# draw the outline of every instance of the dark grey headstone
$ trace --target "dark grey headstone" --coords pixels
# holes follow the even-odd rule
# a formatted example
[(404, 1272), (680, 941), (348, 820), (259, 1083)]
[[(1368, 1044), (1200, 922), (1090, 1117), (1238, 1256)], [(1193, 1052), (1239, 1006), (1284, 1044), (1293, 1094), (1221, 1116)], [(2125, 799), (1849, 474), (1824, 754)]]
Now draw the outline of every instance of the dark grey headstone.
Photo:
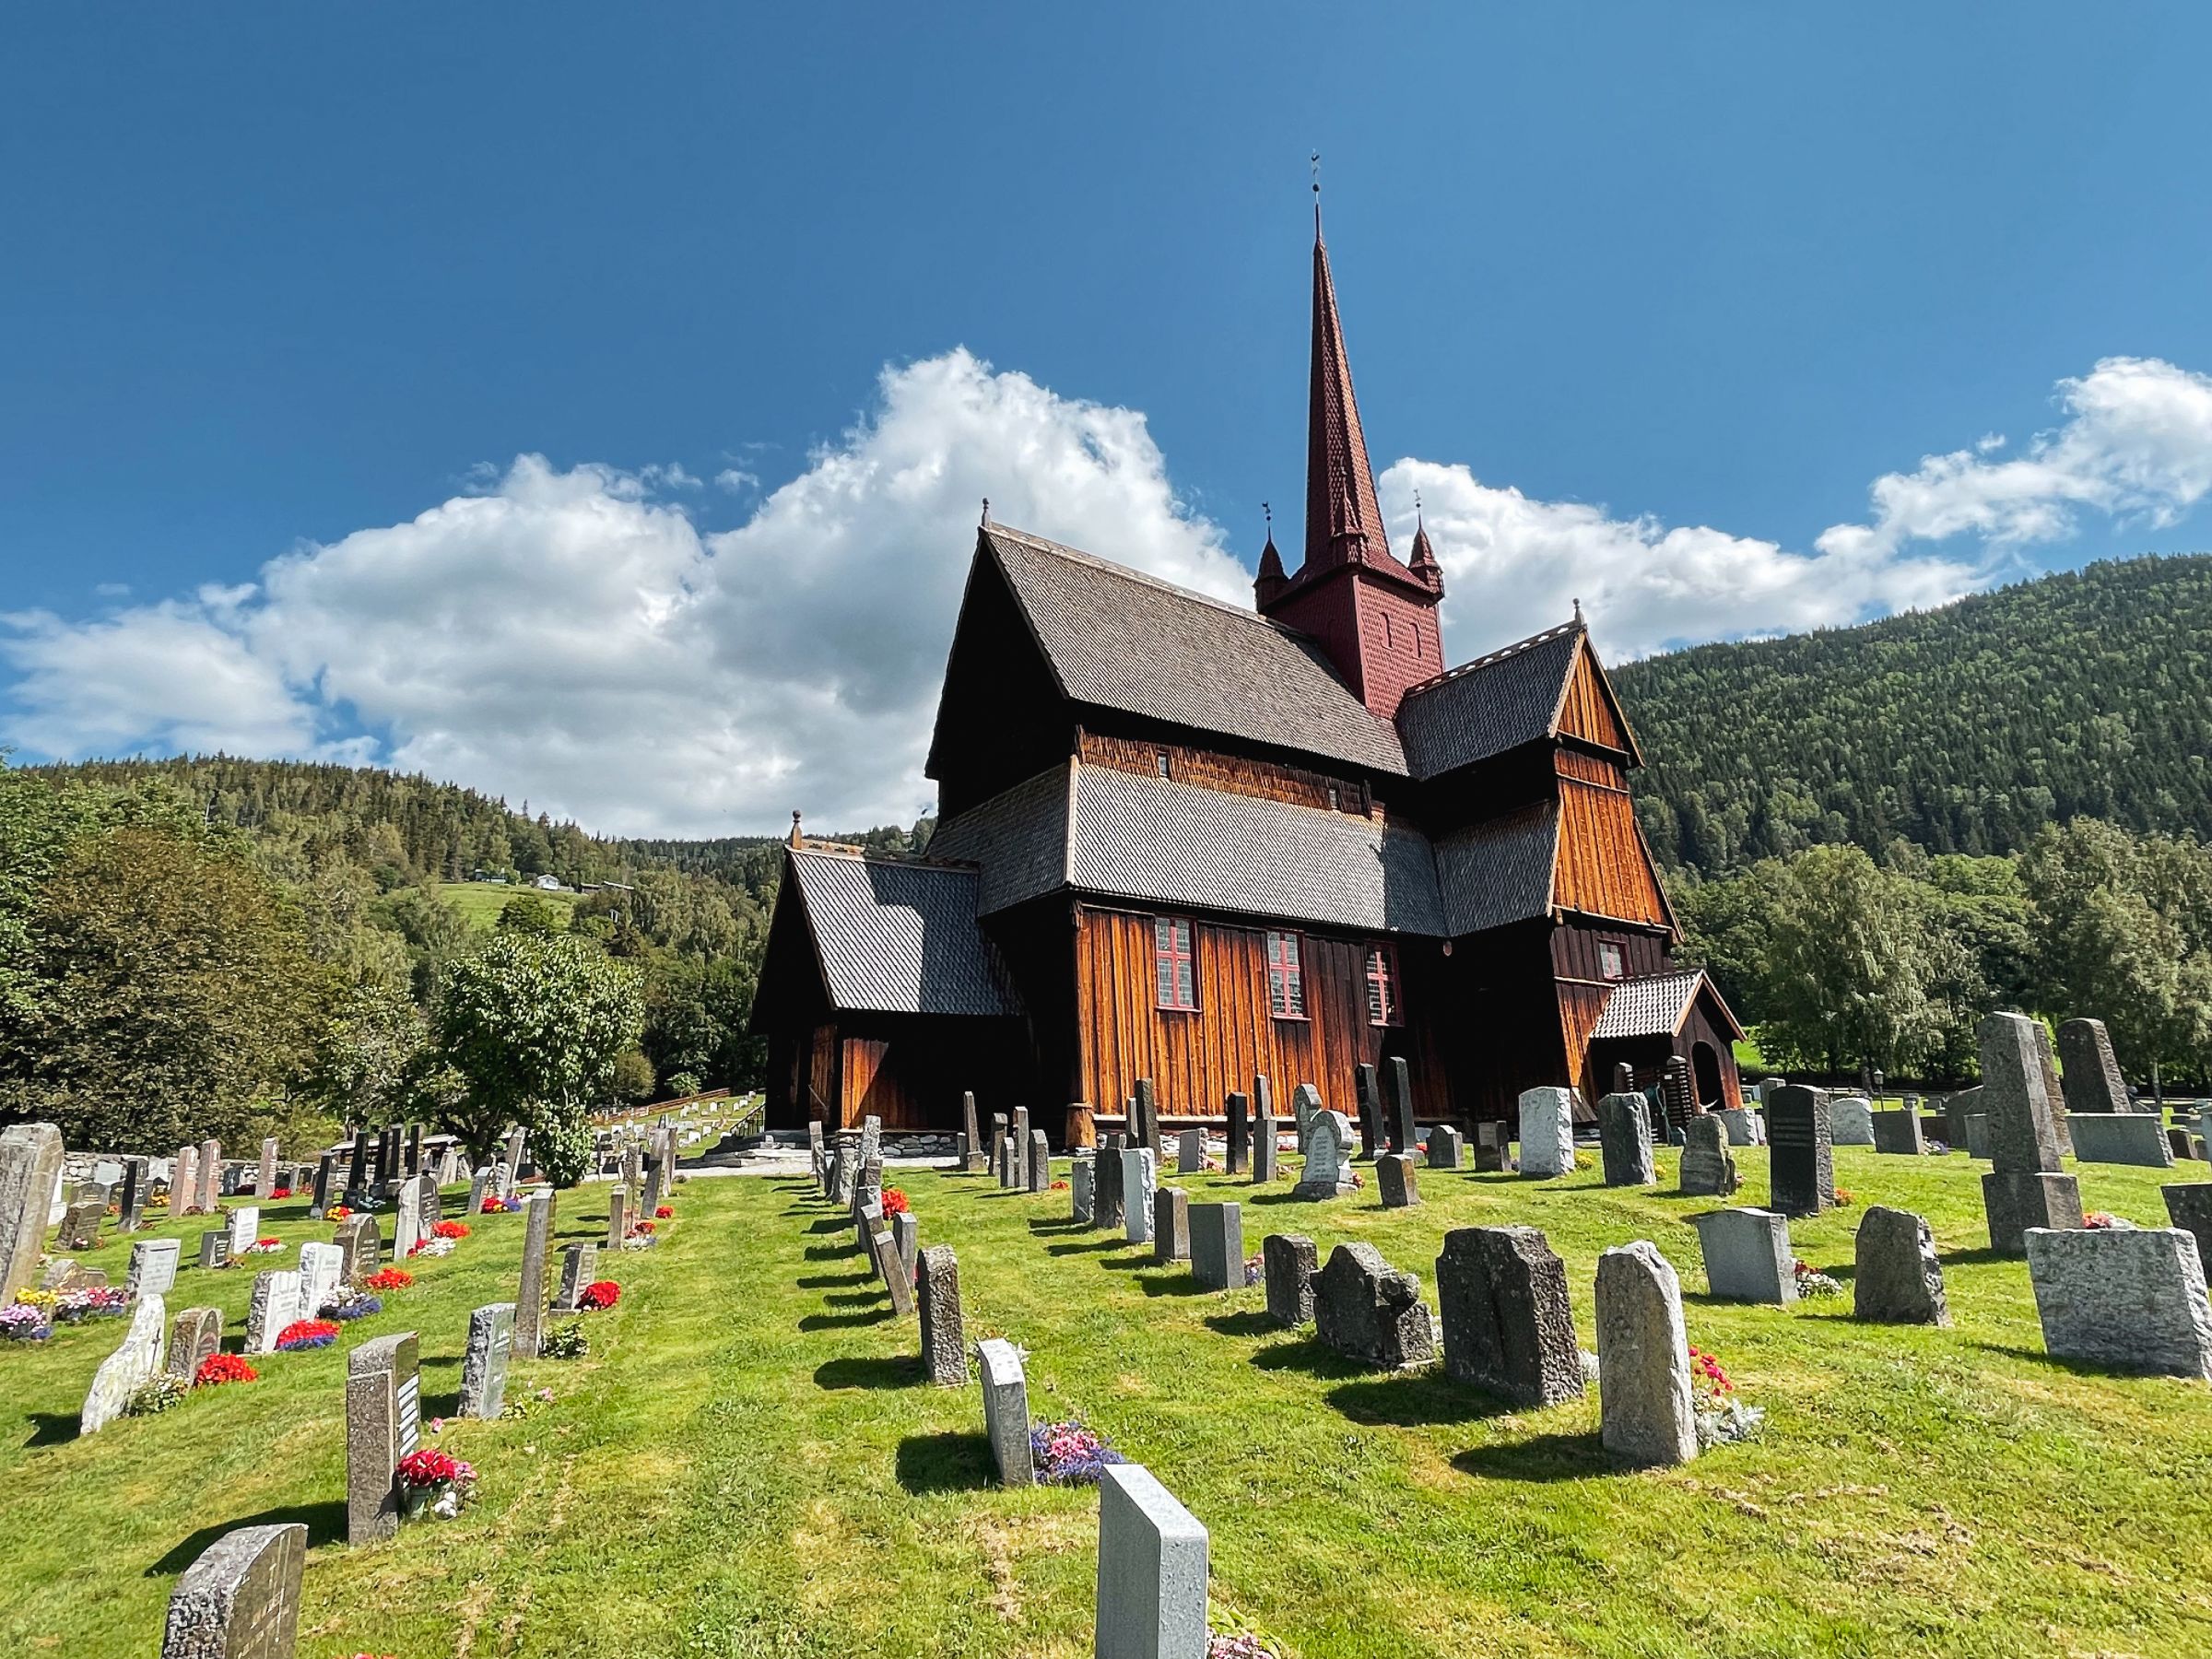
[(1262, 1241), (1263, 1272), (1268, 1314), (1277, 1324), (1293, 1329), (1312, 1320), (1318, 1257), (1312, 1240), (1300, 1235), (1269, 1234)]
[(1875, 1112), (1872, 1117), (1874, 1146), (1877, 1152), (1884, 1155), (1922, 1156), (1925, 1150), (1919, 1115), (1910, 1109)]
[(1500, 1121), (1485, 1121), (1475, 1125), (1473, 1166), (1477, 1172), (1505, 1172), (1508, 1168), (1510, 1141), (1512, 1127), (1508, 1123)]
[(1653, 1151), (1649, 1104), (1641, 1094), (1608, 1094), (1598, 1100), (1596, 1112), (1605, 1182), (1608, 1186), (1632, 1186), (1655, 1184), (1656, 1178)]
[(202, 1231), (200, 1242), (199, 1265), (206, 1270), (226, 1266), (229, 1260), (229, 1232), (227, 1228)]
[(1209, 1291), (1241, 1288), (1246, 1283), (1241, 1205), (1232, 1202), (1198, 1204), (1189, 1206), (1190, 1256), (1194, 1279)]
[(973, 1091), (964, 1091), (962, 1098), (965, 1148), (963, 1166), (968, 1172), (980, 1173), (987, 1170), (989, 1155), (980, 1134)]
[(1420, 1299), (1420, 1285), (1416, 1276), (1391, 1268), (1376, 1248), (1364, 1243), (1338, 1244), (1316, 1280), (1313, 1313), (1320, 1341), (1345, 1355), (1380, 1368), (1394, 1370), (1427, 1362), (1433, 1358), (1433, 1335), (1428, 1310)]
[(1437, 1124), (1430, 1127), (1426, 1145), (1426, 1160), (1429, 1168), (1443, 1170), (1460, 1170), (1464, 1163), (1464, 1141), (1460, 1131), (1452, 1124)]
[(1833, 1155), (1828, 1114), (1818, 1091), (1800, 1085), (1785, 1085), (1774, 1090), (1766, 1110), (1770, 1150), (1771, 1209), (1788, 1217), (1817, 1215), (1834, 1203)]
[(1355, 1096), (1360, 1145), (1359, 1159), (1371, 1161), (1387, 1143), (1387, 1133), (1377, 1070), (1372, 1064), (1362, 1063), (1355, 1066)]
[(291, 1523), (233, 1529), (204, 1551), (177, 1581), (167, 1609), (160, 1659), (294, 1659), (307, 1531), (304, 1524)]
[(904, 1277), (909, 1284), (912, 1283), (917, 1265), (918, 1251), (918, 1217), (910, 1209), (891, 1216), (888, 1218), (894, 1244), (900, 1258)]
[(1950, 1324), (1941, 1265), (1928, 1222), (1917, 1214), (1882, 1206), (1870, 1206), (1862, 1217), (1856, 1236), (1853, 1294), (1853, 1315), (1864, 1322), (1947, 1325)]
[(126, 1233), (138, 1229), (149, 1186), (148, 1175), (149, 1162), (147, 1159), (135, 1156), (125, 1159), (118, 1200), (120, 1211), (119, 1230)]
[(462, 1417), (497, 1419), (504, 1407), (504, 1389), (514, 1335), (516, 1308), (514, 1303), (495, 1303), (472, 1312), (465, 1355), (458, 1410)]
[(2212, 1182), (2165, 1184), (2160, 1189), (2173, 1227), (2191, 1232), (2197, 1241), (2200, 1262), (2212, 1261)]
[(1152, 1240), (1155, 1260), (1160, 1262), (1187, 1260), (1190, 1253), (1188, 1218), (1188, 1194), (1183, 1190), (1163, 1186), (1156, 1189), (1154, 1196)]
[(903, 1316), (913, 1312), (912, 1284), (907, 1275), (893, 1235), (888, 1228), (872, 1227), (867, 1230), (866, 1241), (872, 1265), (889, 1293), (894, 1314)]
[(2132, 1113), (2134, 1105), (2115, 1056), (2103, 1020), (2078, 1017), (2061, 1023), (2057, 1034), (2058, 1059), (2063, 1068), (2063, 1099), (2067, 1113)]
[(552, 1304), (553, 1312), (574, 1312), (580, 1310), (582, 1292), (595, 1279), (597, 1246), (590, 1241), (564, 1245), (561, 1254), (561, 1271), (559, 1288)]
[(347, 1543), (358, 1546), (395, 1535), (399, 1520), (399, 1497), (395, 1474), (397, 1464), (417, 1447), (419, 1438), (420, 1411), (418, 1338), (412, 1332), (367, 1340), (349, 1353), (347, 1385)]
[(1686, 1127), (1679, 1175), (1679, 1191), (1687, 1196), (1733, 1196), (1739, 1183), (1737, 1169), (1729, 1147), (1725, 1124), (1718, 1114), (1710, 1113), (1695, 1116)]
[(547, 1269), (558, 1194), (548, 1189), (532, 1194), (524, 1202), (524, 1234), (514, 1314), (513, 1348), (518, 1357), (533, 1359), (539, 1355), (547, 1302)]
[(1383, 1062), (1382, 1080), (1386, 1095), (1386, 1120), (1391, 1134), (1392, 1150), (1401, 1154), (1411, 1154), (1418, 1149), (1419, 1136), (1411, 1088), (1408, 1062), (1403, 1057), (1390, 1056)]
[(1144, 1127), (1142, 1145), (1153, 1151), (1155, 1170), (1165, 1168), (1166, 1153), (1164, 1132), (1159, 1114), (1153, 1080), (1148, 1077), (1139, 1077), (1135, 1086), (1135, 1102), (1137, 1112), (1141, 1114)]
[(2042, 1064), (2042, 1043), (2046, 1036), (2040, 1022), (2019, 1014), (1997, 1012), (1983, 1018), (1978, 1031), (1983, 1075), (1982, 1109), (1988, 1118), (1986, 1131), (1993, 1167), (2000, 1173), (2055, 1172), (2063, 1169), (2053, 1118), (2053, 1101)]
[(1095, 1197), (1092, 1224), (1096, 1228), (1119, 1231), (1124, 1228), (1125, 1220), (1122, 1159), (1123, 1136), (1117, 1134), (1109, 1134), (1105, 1137), (1095, 1162)]
[(1381, 1204), (1385, 1208), (1410, 1207), (1420, 1203), (1415, 1158), (1408, 1153), (1392, 1152), (1382, 1155), (1376, 1161), (1378, 1191)]
[(1523, 1406), (1540, 1406), (1581, 1396), (1584, 1384), (1563, 1263), (1535, 1227), (1455, 1229), (1446, 1234), (1436, 1268), (1445, 1368), (1449, 1375)]
[(921, 1335), (921, 1356), (929, 1382), (939, 1386), (964, 1386), (970, 1378), (956, 1255), (950, 1245), (933, 1245), (919, 1252), (916, 1288)]
[(330, 1194), (336, 1163), (336, 1154), (325, 1153), (319, 1159), (314, 1178), (309, 1214), (311, 1219), (322, 1219), (330, 1205)]
[(2027, 1230), (2082, 1229), (2086, 1224), (2076, 1177), (2069, 1173), (2041, 1171), (2006, 1172), (1994, 1171), (1983, 1177), (1983, 1196), (1991, 1246), (1997, 1253), (2012, 1256), (2025, 1255)]
[(1226, 1098), (1227, 1135), (1226, 1171), (1230, 1174), (1242, 1174), (1247, 1171), (1250, 1153), (1250, 1101), (1242, 1091), (1230, 1091)]

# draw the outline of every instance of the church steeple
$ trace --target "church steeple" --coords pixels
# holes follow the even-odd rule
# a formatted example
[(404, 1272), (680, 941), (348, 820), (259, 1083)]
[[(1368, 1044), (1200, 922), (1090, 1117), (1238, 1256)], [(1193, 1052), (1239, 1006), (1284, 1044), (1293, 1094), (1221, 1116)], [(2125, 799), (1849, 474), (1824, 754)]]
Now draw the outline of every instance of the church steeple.
[(1317, 209), (1313, 261), (1305, 560), (1307, 573), (1343, 564), (1389, 560), (1389, 548), (1354, 392), (1334, 282)]

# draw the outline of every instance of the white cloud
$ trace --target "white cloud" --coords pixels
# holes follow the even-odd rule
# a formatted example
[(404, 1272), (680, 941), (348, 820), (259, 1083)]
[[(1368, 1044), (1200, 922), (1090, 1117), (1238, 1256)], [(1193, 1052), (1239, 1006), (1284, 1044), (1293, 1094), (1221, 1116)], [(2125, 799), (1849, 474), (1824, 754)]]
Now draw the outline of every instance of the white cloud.
[[(42, 611), (4, 618), (0, 650), (18, 671), (6, 740), (51, 756), (190, 748), (371, 760), (466, 782), (609, 832), (706, 834), (779, 830), (794, 806), (824, 828), (910, 820), (935, 794), (920, 768), (982, 496), (997, 518), (1236, 602), (1249, 602), (1250, 580), (1214, 525), (1179, 501), (1141, 413), (1073, 400), (957, 351), (885, 371), (867, 418), (759, 501), (741, 528), (707, 534), (667, 495), (700, 487), (681, 466), (559, 468), (532, 454), (407, 523), (360, 531), (273, 559), (255, 582), (74, 622)], [(1806, 553), (1705, 526), (1670, 526), (1479, 482), (1465, 466), (1402, 459), (1380, 479), (1398, 550), (1409, 546), (1415, 489), (1449, 577), (1448, 642), (1462, 659), (1562, 619), (1579, 595), (1608, 655), (1636, 654), (1677, 642), (1832, 624), (1946, 600), (1989, 581), (2010, 548), (2060, 534), (2084, 509), (2164, 524), (2212, 489), (2212, 382), (2158, 361), (2112, 359), (2058, 389), (2066, 419), (2008, 459), (1992, 439), (1875, 483), (1870, 524), (1832, 527)]]
[(761, 481), (758, 474), (733, 466), (716, 473), (714, 481), (718, 488), (734, 494), (758, 490)]

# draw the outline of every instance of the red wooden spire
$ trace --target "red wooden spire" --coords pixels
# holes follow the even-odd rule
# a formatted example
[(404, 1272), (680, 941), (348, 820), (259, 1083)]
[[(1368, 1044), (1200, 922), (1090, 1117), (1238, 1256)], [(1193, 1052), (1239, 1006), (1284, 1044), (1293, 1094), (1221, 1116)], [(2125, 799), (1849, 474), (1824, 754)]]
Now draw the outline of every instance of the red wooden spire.
[(1331, 271), (1317, 214), (1313, 255), (1312, 324), (1310, 385), (1308, 484), (1304, 571), (1312, 573), (1345, 563), (1389, 562), (1389, 548), (1356, 401)]

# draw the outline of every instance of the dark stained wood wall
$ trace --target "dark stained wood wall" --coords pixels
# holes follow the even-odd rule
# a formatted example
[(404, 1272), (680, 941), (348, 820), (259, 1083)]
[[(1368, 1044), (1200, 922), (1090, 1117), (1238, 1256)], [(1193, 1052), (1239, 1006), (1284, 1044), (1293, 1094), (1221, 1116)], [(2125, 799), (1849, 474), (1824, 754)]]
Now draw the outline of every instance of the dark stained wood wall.
[(1201, 921), (1194, 924), (1199, 1008), (1189, 1013), (1159, 1008), (1154, 971), (1152, 914), (1085, 907), (1080, 913), (1075, 959), (1083, 1095), (1102, 1113), (1118, 1113), (1138, 1077), (1151, 1077), (1164, 1115), (1218, 1114), (1230, 1089), (1249, 1089), (1255, 1073), (1273, 1080), (1278, 1115), (1288, 1116), (1290, 1091), (1301, 1081), (1316, 1084), (1327, 1107), (1355, 1112), (1355, 1065), (1403, 1053), (1412, 1068), (1417, 1113), (1435, 1119), (1452, 1115), (1451, 1093), (1432, 1036), (1447, 1016), (1433, 1001), (1439, 990), (1436, 941), (1405, 940), (1397, 950), (1407, 1023), (1395, 1027), (1373, 1027), (1367, 1018), (1364, 942), (1341, 935), (1305, 933), (1302, 952), (1306, 1020), (1277, 1019), (1269, 1009), (1263, 930)]
[(1603, 759), (1563, 748), (1556, 751), (1560, 821), (1552, 902), (1559, 909), (1665, 926), (1671, 925), (1657, 875), (1637, 825), (1624, 771)]
[(1085, 763), (1158, 777), (1160, 757), (1167, 757), (1169, 779), (1229, 793), (1365, 817), (1371, 798), (1365, 782), (1282, 764), (1155, 739), (1111, 735), (1085, 729), (1078, 735), (1078, 753)]

